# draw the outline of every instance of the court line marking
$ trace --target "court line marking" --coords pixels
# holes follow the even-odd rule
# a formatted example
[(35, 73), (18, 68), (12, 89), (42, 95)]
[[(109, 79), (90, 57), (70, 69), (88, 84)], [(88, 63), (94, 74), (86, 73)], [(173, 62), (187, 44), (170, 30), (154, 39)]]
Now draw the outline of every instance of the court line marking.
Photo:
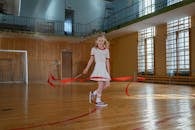
[[(185, 111), (187, 112), (181, 112), (169, 114), (169, 116), (163, 118), (156, 121), (154, 121), (155, 127), (157, 127), (157, 126), (162, 124), (165, 123), (169, 122), (171, 120), (175, 120), (176, 122), (177, 119), (184, 118), (190, 118), (185, 116), (187, 115), (181, 115), (184, 114), (189, 113), (189, 111)], [(135, 128), (132, 130), (145, 130), (148, 126), (147, 124), (146, 126)]]
[(67, 119), (59, 121), (52, 122), (40, 124), (31, 125), (24, 127), (17, 128), (7, 129), (10, 130), (24, 130), (29, 129), (42, 127), (46, 126), (50, 126), (59, 124), (69, 122), (67, 121), (71, 121), (82, 118), (83, 117), (87, 116), (94, 113), (95, 111), (96, 113), (97, 108), (96, 108), (92, 109), (92, 110), (88, 112), (74, 117)]

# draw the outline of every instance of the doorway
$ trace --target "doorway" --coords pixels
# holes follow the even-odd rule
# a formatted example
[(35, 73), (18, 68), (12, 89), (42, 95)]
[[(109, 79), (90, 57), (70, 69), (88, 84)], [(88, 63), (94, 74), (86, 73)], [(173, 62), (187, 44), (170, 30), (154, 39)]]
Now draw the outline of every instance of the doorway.
[(62, 80), (64, 78), (68, 78), (72, 77), (72, 52), (70, 51), (64, 50), (66, 51), (62, 51)]

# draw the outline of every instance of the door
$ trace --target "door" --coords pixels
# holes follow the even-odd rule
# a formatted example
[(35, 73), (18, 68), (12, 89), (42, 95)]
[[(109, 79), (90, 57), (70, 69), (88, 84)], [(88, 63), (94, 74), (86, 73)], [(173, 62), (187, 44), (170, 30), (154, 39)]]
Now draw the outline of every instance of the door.
[(72, 77), (72, 52), (70, 51), (62, 51), (62, 78), (68, 78)]

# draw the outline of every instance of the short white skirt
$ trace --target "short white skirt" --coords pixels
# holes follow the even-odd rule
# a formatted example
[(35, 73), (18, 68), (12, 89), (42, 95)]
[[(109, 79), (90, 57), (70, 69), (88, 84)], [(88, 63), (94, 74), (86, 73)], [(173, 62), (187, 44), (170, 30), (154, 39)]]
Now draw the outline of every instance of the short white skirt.
[(97, 81), (110, 81), (111, 79), (109, 74), (106, 68), (106, 64), (104, 63), (99, 62), (101, 63), (96, 63), (93, 71), (90, 77), (90, 80)]

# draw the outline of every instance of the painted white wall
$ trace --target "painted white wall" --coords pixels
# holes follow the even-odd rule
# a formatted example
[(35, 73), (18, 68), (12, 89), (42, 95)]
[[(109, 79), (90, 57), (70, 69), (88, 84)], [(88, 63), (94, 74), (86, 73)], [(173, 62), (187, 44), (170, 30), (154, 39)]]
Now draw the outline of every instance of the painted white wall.
[(20, 15), (23, 16), (35, 17), (40, 18), (52, 20), (57, 20), (64, 21), (65, 15), (65, 7), (70, 9), (74, 10), (74, 22), (77, 23), (86, 24), (96, 19), (104, 16), (105, 8), (105, 4), (104, 0), (21, 0), (21, 11)]
[(66, 8), (73, 9), (75, 13), (75, 19), (74, 17), (75, 23), (79, 23), (84, 24), (88, 23), (94, 20), (104, 16), (105, 8), (105, 4), (104, 0), (66, 0)]
[(64, 14), (65, 4), (64, 0), (21, 0), (21, 9), (20, 14), (21, 16), (34, 17), (44, 19), (52, 20), (56, 20), (63, 21), (65, 17)]
[(133, 4), (134, 3), (138, 2), (138, 0), (114, 0), (113, 3), (114, 12), (116, 12), (123, 8), (124, 8)]
[(105, 12), (106, 1), (102, 0), (21, 0), (21, 11), (20, 16), (23, 16), (32, 17), (50, 20), (54, 20), (63, 22), (65, 19), (65, 9), (69, 9), (74, 10), (74, 32), (87, 33), (95, 31), (100, 29), (103, 23), (102, 17), (103, 19)]

